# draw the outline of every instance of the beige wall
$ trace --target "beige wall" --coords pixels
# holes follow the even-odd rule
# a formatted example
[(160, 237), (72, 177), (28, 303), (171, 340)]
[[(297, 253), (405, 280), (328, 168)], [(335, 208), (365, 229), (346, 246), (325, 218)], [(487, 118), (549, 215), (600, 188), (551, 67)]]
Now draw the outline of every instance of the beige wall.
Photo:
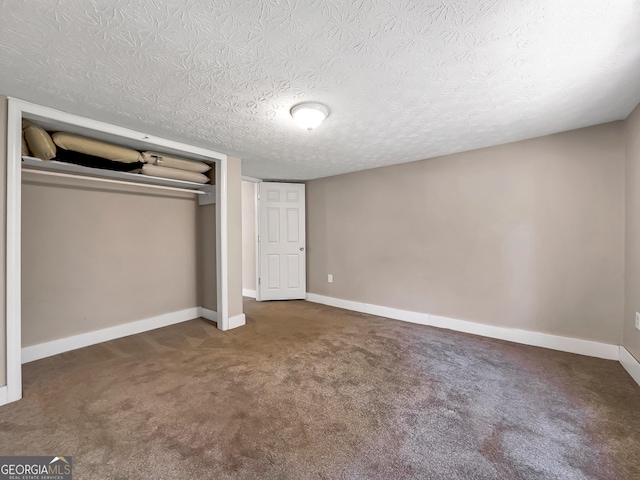
[(640, 106), (638, 106), (626, 121), (626, 186), (625, 190), (626, 196), (626, 232), (625, 253), (626, 271), (623, 346), (640, 362), (640, 331), (635, 328), (635, 312), (640, 312)]
[(242, 183), (241, 160), (233, 157), (228, 157), (227, 164), (228, 222), (227, 230), (228, 246), (228, 309), (229, 318), (243, 314), (242, 283)]
[(156, 193), (136, 187), (97, 187), (95, 183), (78, 180), (55, 180), (24, 174), (22, 203), (22, 345), (27, 346), (198, 306), (196, 283), (196, 202), (193, 195)]
[[(307, 183), (308, 292), (327, 296), (496, 325), (617, 344), (621, 342), (624, 284), (624, 124), (619, 122), (486, 149), (311, 181)], [(334, 274), (334, 284), (326, 283), (328, 273)]]
[(218, 311), (217, 302), (216, 240), (216, 204), (198, 206), (197, 215), (197, 256), (198, 260), (197, 265), (198, 304), (203, 307), (214, 311)]
[[(6, 242), (6, 162), (7, 147), (6, 143), (7, 127), (7, 97), (0, 95), (0, 210), (2, 219), (0, 222), (0, 253), (5, 252)], [(6, 306), (5, 283), (6, 277), (5, 260), (5, 253), (0, 255), (0, 296), (0, 387), (6, 385)]]
[(256, 233), (255, 228), (256, 212), (255, 207), (256, 185), (254, 182), (242, 181), (242, 239), (243, 289), (256, 291)]

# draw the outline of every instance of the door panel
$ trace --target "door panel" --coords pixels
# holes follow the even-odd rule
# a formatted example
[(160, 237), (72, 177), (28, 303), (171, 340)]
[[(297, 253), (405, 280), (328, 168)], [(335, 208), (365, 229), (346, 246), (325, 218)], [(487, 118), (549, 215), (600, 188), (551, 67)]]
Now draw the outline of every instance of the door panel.
[(287, 208), (286, 212), (287, 214), (287, 241), (297, 243), (299, 242), (299, 213), (298, 209)]
[(267, 287), (272, 290), (276, 290), (280, 289), (280, 259), (278, 255), (267, 255), (267, 279), (268, 277)]
[(258, 198), (260, 231), (258, 240), (259, 254), (259, 283), (257, 287), (257, 300), (304, 299), (306, 294), (306, 256), (305, 233), (305, 186), (301, 184), (294, 184), (262, 182), (259, 186)]
[(287, 287), (290, 289), (297, 289), (299, 286), (299, 255), (287, 255), (287, 277), (288, 283)]
[(280, 243), (280, 209), (271, 207), (267, 209), (267, 241), (270, 243)]

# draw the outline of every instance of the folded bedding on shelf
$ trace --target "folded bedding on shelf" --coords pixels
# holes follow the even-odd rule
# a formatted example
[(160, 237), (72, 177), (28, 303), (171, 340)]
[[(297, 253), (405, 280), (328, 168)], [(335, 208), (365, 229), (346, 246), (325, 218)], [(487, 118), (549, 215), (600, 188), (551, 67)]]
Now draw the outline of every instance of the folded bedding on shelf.
[(141, 162), (142, 158), (139, 152), (129, 148), (123, 147), (65, 132), (57, 132), (52, 135), (53, 142), (59, 147), (68, 151), (72, 151), (121, 163), (130, 164)]
[(58, 148), (55, 160), (93, 168), (128, 172), (141, 168), (143, 164), (141, 162), (131, 163), (124, 163), (103, 158), (74, 151)]
[(210, 170), (211, 166), (203, 162), (179, 158), (155, 152), (146, 151), (142, 153), (143, 162), (152, 165), (166, 167), (200, 173), (204, 173)]
[(56, 146), (52, 140), (51, 136), (41, 127), (27, 120), (22, 120), (22, 127), (24, 138), (28, 146), (28, 150), (36, 157), (46, 161), (50, 160), (56, 156)]
[(140, 174), (170, 179), (185, 181), (204, 184), (208, 183), (209, 179), (207, 176), (200, 173), (162, 166), (144, 164), (140, 170)]

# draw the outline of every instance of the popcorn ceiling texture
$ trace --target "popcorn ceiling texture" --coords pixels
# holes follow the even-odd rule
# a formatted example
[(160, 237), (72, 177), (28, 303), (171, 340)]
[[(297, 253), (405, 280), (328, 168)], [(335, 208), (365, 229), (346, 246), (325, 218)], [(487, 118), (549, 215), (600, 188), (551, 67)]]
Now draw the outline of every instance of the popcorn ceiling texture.
[[(244, 174), (265, 178), (308, 179), (462, 151), (625, 118), (640, 100), (640, 0), (438, 0), (252, 0), (242, 1), (150, 0), (139, 2), (104, 0), (7, 0), (0, 2), (0, 93), (239, 156), (244, 160)], [(333, 112), (326, 122), (310, 134), (296, 126), (288, 114), (292, 105), (309, 99), (326, 103)]]

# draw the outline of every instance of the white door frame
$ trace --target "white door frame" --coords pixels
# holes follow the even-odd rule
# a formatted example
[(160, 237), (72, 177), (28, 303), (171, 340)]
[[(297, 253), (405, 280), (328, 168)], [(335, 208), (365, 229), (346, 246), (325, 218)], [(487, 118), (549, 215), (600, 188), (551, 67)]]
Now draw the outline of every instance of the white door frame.
[(255, 273), (256, 297), (256, 301), (262, 301), (260, 285), (261, 273), (260, 250), (260, 230), (261, 226), (260, 217), (260, 204), (259, 206), (260, 197), (261, 183), (256, 184), (255, 201), (255, 260), (256, 264)]
[(256, 300), (260, 301), (260, 295), (258, 285), (260, 274), (259, 267), (260, 269), (259, 254), (259, 246), (258, 242), (260, 222), (259, 221), (258, 205), (260, 185), (263, 181), (262, 179), (246, 176), (242, 176), (242, 180), (249, 182), (256, 183), (253, 200), (254, 202), (254, 239), (255, 261), (255, 269)]
[(22, 183), (21, 160), (21, 120), (24, 113), (129, 139), (143, 141), (148, 144), (182, 151), (207, 158), (216, 164), (216, 205), (217, 309), (218, 327), (222, 330), (229, 329), (228, 306), (228, 256), (227, 233), (228, 217), (227, 156), (217, 152), (157, 137), (121, 127), (63, 112), (9, 97), (8, 102), (7, 132), (6, 211), (6, 389), (0, 386), (0, 405), (18, 400), (22, 397), (21, 318), (21, 208)]

